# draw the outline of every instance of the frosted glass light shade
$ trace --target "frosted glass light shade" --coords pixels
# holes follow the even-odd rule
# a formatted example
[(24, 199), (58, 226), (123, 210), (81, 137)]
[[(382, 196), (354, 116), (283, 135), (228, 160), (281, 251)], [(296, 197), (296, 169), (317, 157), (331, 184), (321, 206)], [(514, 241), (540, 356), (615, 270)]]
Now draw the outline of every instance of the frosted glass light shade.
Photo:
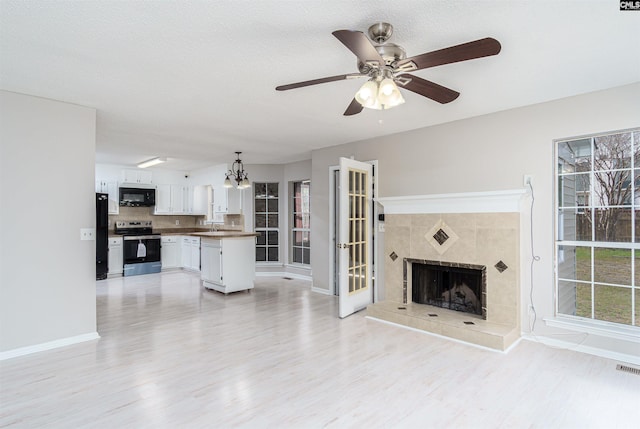
[(378, 85), (375, 79), (371, 79), (364, 84), (358, 91), (355, 95), (355, 99), (364, 107), (369, 108), (376, 108), (377, 100), (378, 89)]
[(404, 103), (404, 99), (397, 86), (393, 80), (389, 78), (385, 78), (380, 84), (379, 91), (378, 90), (377, 100), (382, 106), (382, 108), (386, 109), (397, 106)]

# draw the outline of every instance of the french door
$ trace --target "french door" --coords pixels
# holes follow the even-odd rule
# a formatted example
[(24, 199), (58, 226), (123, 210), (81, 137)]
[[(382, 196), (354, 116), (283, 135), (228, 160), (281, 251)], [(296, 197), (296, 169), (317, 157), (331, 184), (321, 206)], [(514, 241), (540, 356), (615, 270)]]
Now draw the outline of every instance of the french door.
[(345, 158), (340, 158), (340, 186), (339, 190), (340, 210), (340, 220), (338, 237), (336, 249), (340, 263), (339, 284), (339, 317), (344, 318), (364, 308), (372, 302), (372, 253), (370, 223), (372, 198), (371, 191), (372, 165)]

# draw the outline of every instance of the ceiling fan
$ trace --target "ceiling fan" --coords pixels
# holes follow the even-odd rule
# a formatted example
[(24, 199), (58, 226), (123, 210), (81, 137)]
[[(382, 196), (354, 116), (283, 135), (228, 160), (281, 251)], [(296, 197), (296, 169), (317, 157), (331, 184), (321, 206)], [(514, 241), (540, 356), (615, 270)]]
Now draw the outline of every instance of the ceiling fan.
[(357, 56), (358, 72), (328, 77), (278, 86), (275, 90), (282, 91), (335, 81), (355, 78), (368, 77), (368, 81), (361, 87), (344, 113), (345, 117), (361, 113), (364, 107), (375, 109), (386, 109), (402, 104), (404, 100), (398, 86), (443, 104), (451, 102), (459, 96), (459, 92), (407, 73), (414, 71), (446, 64), (464, 61), (498, 54), (501, 49), (500, 43), (492, 38), (485, 38), (407, 58), (404, 48), (393, 43), (387, 43), (393, 32), (393, 25), (382, 22), (370, 26), (368, 30), (369, 38), (362, 32), (349, 30), (338, 30), (331, 33)]

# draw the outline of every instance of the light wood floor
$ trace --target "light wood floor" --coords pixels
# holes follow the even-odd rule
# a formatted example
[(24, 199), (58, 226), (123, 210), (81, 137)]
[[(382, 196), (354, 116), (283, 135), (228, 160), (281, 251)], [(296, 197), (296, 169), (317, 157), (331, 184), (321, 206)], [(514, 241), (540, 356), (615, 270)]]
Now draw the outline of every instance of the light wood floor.
[(97, 309), (100, 340), (2, 361), (0, 427), (33, 428), (146, 428), (290, 427), (531, 428), (623, 428), (640, 427), (640, 376), (616, 371), (614, 361), (570, 351), (553, 349), (525, 340), (506, 356), (378, 322), (357, 314), (344, 320), (338, 319), (336, 298), (310, 292), (309, 282), (260, 277), (253, 292), (224, 295), (202, 289), (196, 274), (175, 272), (98, 281)]

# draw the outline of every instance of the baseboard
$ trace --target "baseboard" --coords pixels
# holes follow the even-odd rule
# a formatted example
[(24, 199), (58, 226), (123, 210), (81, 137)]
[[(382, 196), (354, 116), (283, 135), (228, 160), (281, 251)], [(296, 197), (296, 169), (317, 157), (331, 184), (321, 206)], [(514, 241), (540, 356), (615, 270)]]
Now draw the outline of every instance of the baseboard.
[(287, 277), (295, 279), (303, 280), (312, 281), (312, 277), (298, 274), (294, 273), (284, 272), (257, 272), (255, 273), (256, 277)]
[(313, 292), (331, 296), (333, 296), (333, 295), (330, 290), (325, 289), (312, 286), (311, 291)]
[(536, 342), (552, 347), (575, 351), (626, 363), (640, 366), (640, 356), (638, 356), (616, 352), (605, 349), (573, 343), (544, 336), (535, 336), (528, 333), (522, 333), (522, 338), (529, 341)]
[(53, 341), (38, 344), (30, 346), (15, 349), (3, 352), (0, 352), (0, 361), (44, 351), (92, 340), (99, 339), (100, 335), (96, 332), (85, 334), (72, 337), (65, 338)]

